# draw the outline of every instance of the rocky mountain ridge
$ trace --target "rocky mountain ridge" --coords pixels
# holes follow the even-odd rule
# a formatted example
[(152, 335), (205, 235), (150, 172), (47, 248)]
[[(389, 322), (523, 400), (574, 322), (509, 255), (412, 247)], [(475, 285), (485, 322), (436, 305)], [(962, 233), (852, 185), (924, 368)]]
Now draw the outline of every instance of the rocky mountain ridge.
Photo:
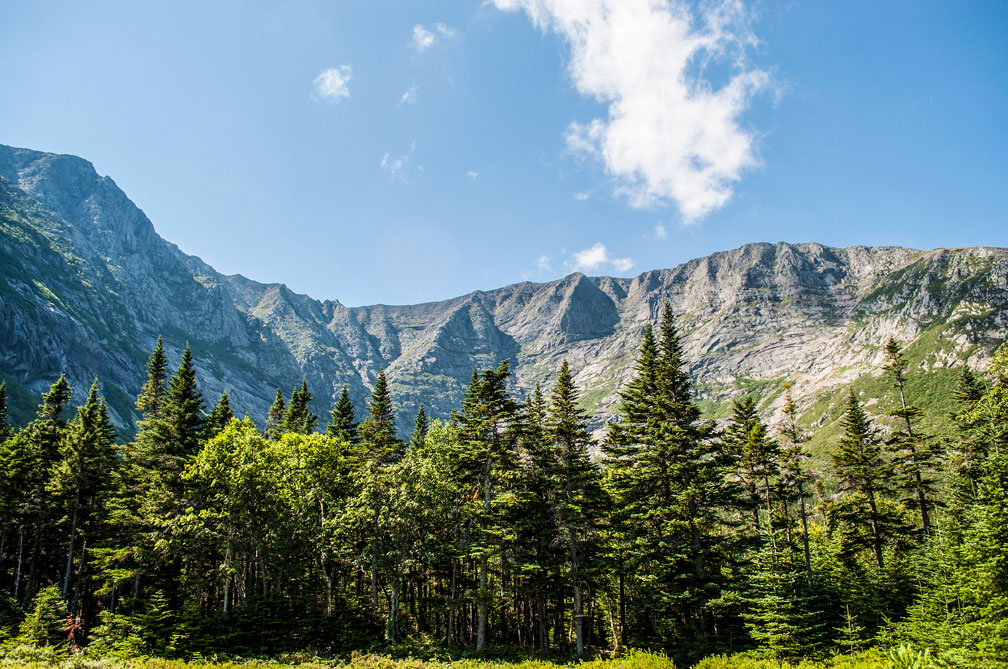
[(541, 381), (548, 390), (563, 358), (569, 359), (598, 428), (616, 413), (619, 389), (629, 380), (645, 323), (654, 321), (664, 300), (671, 300), (704, 407), (719, 416), (728, 398), (759, 389), (767, 413), (780, 404), (783, 384), (789, 381), (810, 422), (833, 420), (822, 398), (853, 380), (878, 373), (881, 346), (890, 334), (908, 343), (912, 361), (921, 375), (936, 374), (962, 363), (980, 365), (1008, 333), (1008, 250), (984, 247), (922, 251), (896, 247), (829, 248), (818, 244), (751, 244), (631, 278), (589, 277), (576, 273), (548, 283), (522, 283), (423, 305), (352, 307), (295, 293), (282, 284), (262, 284), (238, 275), (226, 276), (158, 236), (152, 223), (111, 180), (81, 158), (0, 146), (0, 372), (11, 388), (15, 418), (27, 419), (37, 394), (64, 370), (79, 394), (98, 376), (118, 422), (129, 429), (134, 419), (132, 401), (142, 382), (143, 364), (159, 333), (164, 335), (173, 365), (188, 340), (194, 350), (202, 389), (209, 403), (226, 388), (236, 409), (262, 422), (277, 387), (288, 390), (306, 377), (323, 423), (335, 394), (346, 384), (360, 416), (379, 370), (386, 367), (405, 432), (419, 403), (441, 418), (458, 405), (473, 369), (511, 359), (516, 393), (520, 395)]

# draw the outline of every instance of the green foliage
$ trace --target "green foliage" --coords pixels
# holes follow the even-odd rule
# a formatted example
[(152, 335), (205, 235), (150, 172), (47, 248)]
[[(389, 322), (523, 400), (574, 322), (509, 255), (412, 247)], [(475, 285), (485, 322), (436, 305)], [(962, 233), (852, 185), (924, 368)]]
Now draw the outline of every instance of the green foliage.
[(21, 623), (19, 630), (19, 638), (26, 643), (38, 646), (66, 646), (66, 633), (63, 631), (67, 623), (67, 609), (58, 589), (54, 585), (40, 590), (33, 599), (29, 612)]
[(338, 399), (334, 405), (325, 433), (349, 444), (355, 444), (359, 442), (358, 429), (353, 406), (349, 398), (347, 387), (343, 386)]

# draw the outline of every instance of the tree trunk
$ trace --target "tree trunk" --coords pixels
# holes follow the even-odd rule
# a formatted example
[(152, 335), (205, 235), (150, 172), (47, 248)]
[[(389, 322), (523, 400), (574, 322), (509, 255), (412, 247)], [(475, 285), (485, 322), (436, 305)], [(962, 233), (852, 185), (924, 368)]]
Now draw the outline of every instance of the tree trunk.
[(23, 529), (19, 529), (19, 542), (18, 557), (15, 577), (14, 596), (15, 600), (18, 600), (19, 596), (21, 577), (23, 558)]
[(79, 505), (79, 493), (74, 507), (71, 524), (70, 535), (62, 592), (62, 596), (65, 602), (68, 597), (74, 547)]
[(802, 535), (807, 581), (808, 586), (811, 587), (812, 583), (812, 574), (810, 560), (809, 537), (804, 493), (799, 484), (799, 494), (802, 529)]
[(870, 522), (872, 531), (873, 543), (873, 547), (877, 561), (880, 570), (884, 568), (882, 542), (878, 520), (878, 515), (874, 492), (869, 486), (866, 490), (870, 508)]

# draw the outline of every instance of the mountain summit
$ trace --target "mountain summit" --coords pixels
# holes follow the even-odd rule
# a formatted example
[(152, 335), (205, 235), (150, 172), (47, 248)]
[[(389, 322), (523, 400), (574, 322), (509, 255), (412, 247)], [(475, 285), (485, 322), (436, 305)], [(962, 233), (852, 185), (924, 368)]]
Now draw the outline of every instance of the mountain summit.
[(236, 413), (262, 422), (278, 386), (287, 392), (305, 378), (315, 397), (315, 412), (324, 417), (344, 384), (361, 416), (379, 370), (386, 368), (404, 432), (421, 401), (431, 415), (445, 417), (459, 403), (473, 371), (511, 358), (517, 392), (551, 384), (563, 358), (569, 360), (598, 428), (616, 412), (621, 387), (628, 381), (645, 324), (654, 322), (664, 300), (671, 300), (704, 407), (716, 415), (730, 397), (761, 388), (764, 411), (776, 406), (785, 383), (794, 383), (794, 393), (809, 420), (833, 421), (832, 391), (878, 369), (888, 336), (904, 341), (918, 372), (944, 375), (960, 363), (979, 365), (1008, 332), (1008, 249), (982, 247), (921, 251), (897, 247), (830, 248), (817, 244), (752, 244), (632, 278), (588, 277), (578, 273), (547, 283), (521, 283), (439, 302), (405, 306), (350, 307), (292, 292), (284, 284), (263, 284), (238, 275), (226, 276), (158, 236), (149, 219), (114, 183), (81, 158), (0, 146), (0, 375), (8, 380), (14, 419), (28, 419), (38, 395), (63, 371), (79, 394), (98, 376), (118, 424), (131, 429), (146, 358), (161, 333), (173, 365), (187, 342), (193, 347), (203, 396), (213, 399), (226, 388)]

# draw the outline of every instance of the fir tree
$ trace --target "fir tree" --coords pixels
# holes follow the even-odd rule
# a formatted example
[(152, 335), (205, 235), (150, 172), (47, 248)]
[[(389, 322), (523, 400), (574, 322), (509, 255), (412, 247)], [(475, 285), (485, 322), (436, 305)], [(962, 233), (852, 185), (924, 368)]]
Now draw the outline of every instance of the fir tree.
[(20, 625), (20, 637), (29, 643), (38, 646), (58, 646), (66, 644), (66, 637), (63, 631), (67, 618), (67, 609), (58, 589), (54, 585), (40, 590), (34, 597), (30, 611)]
[(0, 444), (14, 435), (8, 419), (6, 379), (0, 383)]
[(284, 433), (307, 434), (313, 433), (317, 425), (317, 416), (310, 411), (309, 404), (313, 398), (307, 386), (306, 380), (303, 379), (301, 388), (292, 391), (290, 401), (286, 408), (283, 419)]
[(552, 509), (558, 540), (567, 545), (568, 553), (568, 578), (573, 594), (576, 652), (580, 658), (584, 653), (584, 605), (583, 588), (591, 559), (589, 543), (593, 540), (605, 509), (605, 504), (599, 471), (589, 457), (588, 449), (593, 440), (587, 428), (587, 415), (578, 405), (578, 395), (568, 363), (564, 359), (551, 399), (546, 425), (553, 452), (550, 476), (553, 486), (553, 500)]
[(147, 380), (136, 402), (136, 407), (146, 419), (161, 416), (167, 399), (167, 392), (165, 384), (167, 379), (167, 361), (163, 345), (163, 339), (159, 335), (155, 348), (150, 356), (146, 365)]
[(334, 405), (331, 414), (325, 433), (349, 444), (354, 444), (358, 442), (357, 426), (354, 409), (348, 395), (348, 389), (344, 384), (338, 399)]
[(403, 444), (397, 436), (396, 419), (392, 399), (384, 369), (379, 373), (372, 396), (368, 416), (360, 427), (359, 434), (361, 441), (366, 444), (370, 457), (383, 464), (397, 460), (401, 454)]
[(932, 474), (935, 460), (938, 456), (938, 450), (932, 443), (931, 437), (915, 427), (914, 422), (924, 415), (923, 410), (907, 403), (904, 377), (908, 364), (897, 341), (891, 336), (885, 347), (886, 363), (883, 368), (891, 377), (899, 396), (899, 407), (888, 414), (899, 421), (899, 426), (890, 436), (888, 442), (896, 453), (906, 485), (912, 494), (913, 501), (921, 516), (922, 529), (925, 535), (931, 531), (929, 507), (935, 494), (936, 482)]
[(107, 490), (111, 472), (115, 464), (114, 432), (104, 401), (98, 398), (98, 383), (97, 378), (92, 385), (87, 399), (69, 425), (61, 445), (61, 458), (55, 469), (49, 489), (65, 501), (70, 522), (67, 554), (62, 590), (63, 597), (68, 598), (76, 537), (81, 527), (86, 528), (92, 517), (98, 513), (103, 502), (103, 497)]
[(234, 417), (226, 390), (222, 392), (206, 422), (206, 438), (211, 439), (219, 434), (225, 429), (227, 425)]
[(415, 420), (414, 429), (410, 438), (410, 444), (414, 447), (422, 447), (428, 428), (428, 421), (423, 404), (421, 404), (418, 409)]
[(785, 500), (794, 500), (798, 502), (807, 586), (812, 587), (811, 555), (809, 545), (808, 516), (806, 506), (806, 497), (805, 484), (809, 478), (807, 461), (808, 457), (802, 446), (805, 436), (797, 425), (795, 405), (793, 401), (790, 383), (785, 389), (784, 422), (782, 433), (786, 444), (781, 451), (781, 481)]
[(169, 381), (165, 412), (170, 438), (168, 455), (181, 463), (196, 454), (200, 448), (204, 427), (203, 398), (197, 387), (196, 372), (190, 347), (187, 343), (180, 364), (175, 374)]
[(842, 516), (854, 527), (867, 527), (868, 543), (874, 554), (879, 570), (884, 567), (883, 547), (885, 539), (880, 496), (887, 487), (892, 467), (883, 459), (879, 435), (862, 408), (852, 388), (851, 389), (843, 422), (844, 432), (832, 457), (834, 472), (848, 498), (849, 504), (842, 509)]
[(284, 422), (284, 418), (286, 411), (286, 403), (279, 387), (276, 391), (275, 399), (270, 409), (267, 417), (265, 435), (270, 440), (277, 441), (285, 431)]

